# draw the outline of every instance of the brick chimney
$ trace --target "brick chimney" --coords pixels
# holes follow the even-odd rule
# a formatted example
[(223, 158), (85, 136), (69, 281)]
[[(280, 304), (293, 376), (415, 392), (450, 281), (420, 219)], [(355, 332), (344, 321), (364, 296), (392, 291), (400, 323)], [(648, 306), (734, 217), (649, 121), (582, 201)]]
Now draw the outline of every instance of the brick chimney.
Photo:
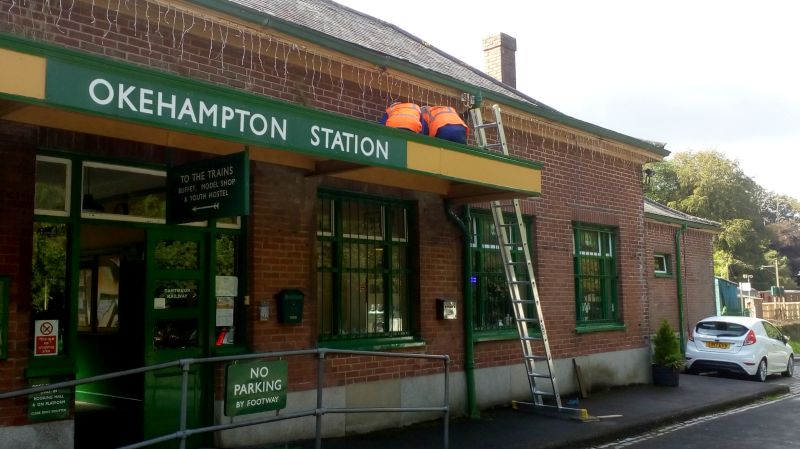
[(484, 38), (483, 43), (485, 69), (487, 74), (512, 87), (516, 88), (516, 68), (515, 63), (516, 39), (503, 33), (501, 33)]

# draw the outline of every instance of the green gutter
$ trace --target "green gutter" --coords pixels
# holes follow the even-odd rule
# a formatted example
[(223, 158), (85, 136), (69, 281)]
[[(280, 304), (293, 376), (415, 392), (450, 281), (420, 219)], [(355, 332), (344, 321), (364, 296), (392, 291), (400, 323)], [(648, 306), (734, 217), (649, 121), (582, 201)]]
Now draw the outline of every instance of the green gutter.
[(683, 311), (683, 276), (681, 264), (682, 251), (681, 244), (681, 239), (687, 227), (684, 223), (675, 233), (675, 248), (676, 260), (675, 265), (677, 298), (680, 340), (680, 347), (682, 354), (685, 350), (685, 343), (684, 339), (685, 335)]
[(473, 290), (471, 282), (472, 266), (470, 254), (470, 241), (469, 224), (471, 220), (469, 206), (464, 206), (464, 219), (460, 218), (451, 210), (449, 202), (445, 202), (444, 205), (447, 216), (461, 231), (464, 244), (462, 260), (463, 272), (463, 291), (464, 303), (463, 310), (464, 336), (464, 365), (467, 401), (466, 417), (479, 419), (480, 415), (477, 405), (477, 398), (475, 381), (474, 340), (474, 301)]
[(428, 70), (414, 64), (302, 26), (287, 21), (270, 15), (264, 12), (227, 2), (216, 0), (189, 0), (189, 2), (255, 24), (261, 25), (325, 47), (375, 64), (379, 66), (392, 68), (465, 92), (482, 95), (486, 98), (524, 111), (540, 117), (620, 142), (625, 143), (661, 156), (668, 156), (670, 152), (658, 146), (569, 116), (534, 105), (491, 90), (487, 91), (454, 78)]

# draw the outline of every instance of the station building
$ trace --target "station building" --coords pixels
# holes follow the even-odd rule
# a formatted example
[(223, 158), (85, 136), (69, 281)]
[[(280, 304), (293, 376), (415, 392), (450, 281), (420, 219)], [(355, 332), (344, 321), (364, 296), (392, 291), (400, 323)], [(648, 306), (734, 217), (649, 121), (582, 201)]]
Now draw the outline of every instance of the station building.
[[(567, 116), (514, 88), (513, 39), (502, 34), (486, 41), (487, 58), (498, 69), (492, 78), (392, 25), (326, 0), (284, 1), (141, 0), (64, 2), (0, 0), (0, 263), (0, 381), (5, 391), (181, 359), (322, 347), (449, 355), (451, 362), (451, 405), (455, 414), (477, 415), (480, 409), (527, 397), (529, 391), (487, 204), (493, 200), (523, 199), (542, 304), (563, 395), (577, 389), (572, 361), (580, 363), (587, 389), (649, 382), (651, 322), (648, 289), (654, 259), (647, 246), (641, 167), (668, 154), (663, 147)], [(149, 438), (176, 430), (179, 369), (80, 386), (48, 400), (20, 398), (0, 402), (0, 439), (19, 447), (86, 447), (105, 428), (108, 446)], [(328, 406), (425, 404), (441, 394), (442, 367), (397, 359), (389, 362), (358, 355), (325, 360), (325, 396)], [(380, 126), (376, 121), (394, 100), (464, 109), (464, 100), (480, 99), (486, 118), (493, 104), (500, 105), (511, 155)], [(197, 426), (249, 419), (226, 413), (224, 366), (192, 369), (189, 424)], [(313, 418), (219, 432), (212, 443), (224, 447), (286, 441), (313, 436)], [(315, 360), (287, 357), (287, 411), (314, 408)], [(403, 414), (339, 415), (325, 418), (325, 437), (403, 425), (426, 416)], [(436, 307), (447, 301), (455, 302), (455, 319), (443, 319)]]

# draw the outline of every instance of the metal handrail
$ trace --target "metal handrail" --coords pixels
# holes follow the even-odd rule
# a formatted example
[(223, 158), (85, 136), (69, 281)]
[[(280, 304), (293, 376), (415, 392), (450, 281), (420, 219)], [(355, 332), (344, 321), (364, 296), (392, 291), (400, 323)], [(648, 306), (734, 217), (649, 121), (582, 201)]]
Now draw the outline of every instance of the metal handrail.
[[(227, 356), (217, 356), (201, 358), (186, 358), (168, 362), (77, 379), (0, 393), (0, 400), (29, 395), (61, 388), (70, 388), (75, 386), (168, 368), (180, 367), (182, 374), (179, 430), (175, 432), (121, 447), (120, 449), (134, 449), (180, 438), (180, 448), (185, 449), (186, 441), (190, 436), (203, 433), (214, 432), (283, 420), (312, 416), (316, 416), (315, 437), (315, 449), (321, 449), (322, 417), (329, 413), (415, 412), (443, 412), (443, 449), (449, 449), (449, 367), (450, 359), (448, 355), (437, 355), (413, 353), (398, 353), (320, 348), (313, 349), (255, 353)], [(214, 363), (243, 360), (287, 357), (316, 354), (318, 360), (317, 365), (317, 400), (315, 409), (290, 413), (236, 423), (221, 424), (196, 428), (187, 428), (189, 371), (192, 364)], [(368, 356), (441, 360), (444, 366), (444, 397), (442, 406), (420, 407), (374, 407), (330, 408), (323, 407), (322, 396), (324, 381), (324, 360), (327, 354), (338, 355), (359, 355)]]

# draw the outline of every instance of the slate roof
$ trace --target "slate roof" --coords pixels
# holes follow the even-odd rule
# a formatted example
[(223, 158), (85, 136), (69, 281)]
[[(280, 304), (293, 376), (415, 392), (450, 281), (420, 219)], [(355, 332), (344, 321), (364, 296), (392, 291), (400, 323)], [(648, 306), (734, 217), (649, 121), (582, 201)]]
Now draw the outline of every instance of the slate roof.
[(419, 67), (477, 87), (485, 91), (490, 91), (530, 105), (532, 110), (541, 111), (545, 116), (594, 133), (641, 147), (662, 156), (669, 154), (664, 145), (621, 134), (566, 115), (509, 86), (502, 83), (479, 70), (438, 49), (394, 25), (329, 0), (225, 0), (226, 3), (246, 8), (277, 18), (281, 20), (387, 56), (410, 63)]
[(228, 0), (229, 2), (244, 6), (317, 31), (325, 34), (411, 63), (426, 69), (434, 71), (485, 89), (491, 90), (534, 105), (554, 111), (555, 110), (512, 88), (503, 84), (461, 61), (447, 54), (394, 25), (329, 0)]
[(646, 198), (644, 200), (644, 210), (645, 216), (660, 221), (684, 223), (688, 226), (697, 228), (720, 229), (721, 227), (720, 223), (691, 215), (685, 213), (668, 207)]

